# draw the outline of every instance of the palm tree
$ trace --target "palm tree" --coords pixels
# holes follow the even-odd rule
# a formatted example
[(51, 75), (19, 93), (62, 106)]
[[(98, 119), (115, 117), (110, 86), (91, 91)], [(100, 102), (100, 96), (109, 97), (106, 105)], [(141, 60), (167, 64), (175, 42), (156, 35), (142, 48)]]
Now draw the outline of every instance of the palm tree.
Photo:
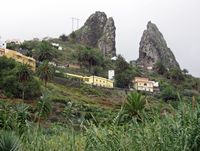
[(22, 89), (22, 98), (24, 101), (24, 94), (25, 86), (29, 80), (30, 80), (32, 76), (31, 75), (31, 70), (30, 70), (28, 65), (26, 64), (21, 64), (19, 67), (17, 74), (19, 82), (22, 83), (23, 88)]
[(37, 59), (40, 61), (44, 61), (46, 60), (51, 61), (54, 57), (56, 54), (54, 53), (54, 49), (50, 44), (49, 42), (43, 41), (42, 41), (38, 47), (37, 49), (39, 50), (35, 52), (37, 52)]
[(142, 111), (144, 109), (146, 101), (145, 102), (145, 97), (140, 94), (141, 93), (134, 92), (129, 94), (128, 93), (127, 99), (124, 105), (124, 111), (131, 115), (131, 116), (138, 115), (140, 111)]
[(46, 87), (47, 86), (47, 82), (51, 80), (52, 78), (53, 80), (54, 73), (54, 69), (50, 66), (48, 61), (45, 61), (45, 63), (44, 61), (38, 69), (38, 73), (39, 77), (43, 82), (44, 80), (45, 86)]

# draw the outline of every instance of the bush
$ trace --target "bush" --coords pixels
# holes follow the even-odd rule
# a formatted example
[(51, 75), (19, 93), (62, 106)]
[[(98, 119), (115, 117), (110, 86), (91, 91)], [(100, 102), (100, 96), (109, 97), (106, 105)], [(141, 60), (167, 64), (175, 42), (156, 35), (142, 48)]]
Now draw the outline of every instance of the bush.
[(161, 98), (166, 101), (173, 100), (177, 100), (178, 99), (177, 94), (175, 88), (173, 88), (173, 87), (169, 85), (166, 85), (162, 87), (161, 90)]
[(21, 149), (21, 144), (18, 137), (16, 136), (11, 132), (2, 131), (4, 132), (0, 133), (1, 134), (0, 139), (0, 151), (20, 151)]
[[(9, 97), (23, 98), (22, 97), (23, 85), (19, 81), (17, 74), (19, 70), (18, 66), (20, 66), (14, 60), (5, 58), (6, 57), (1, 57), (0, 60), (0, 88), (4, 93), (6, 95)], [(29, 78), (31, 79), (27, 81), (24, 89), (25, 93), (25, 99), (32, 99), (37, 98), (41, 95), (41, 91), (40, 84), (37, 79), (33, 78)]]

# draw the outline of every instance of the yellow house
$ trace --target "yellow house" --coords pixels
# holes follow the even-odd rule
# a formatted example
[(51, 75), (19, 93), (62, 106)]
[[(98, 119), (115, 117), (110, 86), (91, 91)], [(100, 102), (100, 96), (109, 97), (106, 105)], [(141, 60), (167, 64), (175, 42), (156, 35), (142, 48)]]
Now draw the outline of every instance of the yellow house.
[(86, 77), (84, 78), (84, 82), (87, 84), (93, 85), (101, 87), (109, 88), (113, 88), (114, 86), (113, 85), (113, 81), (102, 77), (94, 76), (89, 76), (91, 77)]
[(7, 58), (11, 58), (17, 61), (18, 62), (29, 65), (31, 69), (31, 70), (35, 71), (36, 69), (36, 62), (34, 58), (28, 57), (16, 51), (7, 49), (1, 49), (0, 47), (0, 56), (6, 56)]
[(154, 91), (153, 87), (154, 89), (154, 85), (153, 81), (149, 81), (149, 79), (148, 78), (136, 77), (135, 78), (133, 81), (134, 87), (136, 90), (143, 91), (152, 92)]
[(113, 83), (114, 83), (113, 81), (102, 77), (94, 76), (81, 76), (79, 75), (66, 73), (67, 76), (74, 77), (80, 79), (86, 84), (97, 86), (102, 87), (108, 88), (112, 88), (114, 87)]

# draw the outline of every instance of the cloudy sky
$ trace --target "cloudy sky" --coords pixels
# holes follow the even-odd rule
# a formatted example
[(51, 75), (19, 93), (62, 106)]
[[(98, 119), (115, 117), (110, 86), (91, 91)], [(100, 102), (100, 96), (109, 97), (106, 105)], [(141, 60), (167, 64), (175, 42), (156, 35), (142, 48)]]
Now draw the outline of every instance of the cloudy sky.
[(128, 61), (137, 59), (138, 57), (139, 42), (148, 21), (150, 20), (155, 23), (163, 34), (169, 46), (175, 55), (182, 68), (188, 69), (191, 74), (200, 77), (200, 63), (199, 59), (200, 55), (200, 0), (0, 0), (1, 4), (0, 13), (0, 34), (3, 40), (16, 38), (21, 40), (30, 39), (36, 37), (42, 38), (47, 36), (56, 37), (63, 33), (68, 34), (72, 31), (72, 23), (71, 18), (75, 17), (80, 19), (80, 26), (84, 24), (85, 20), (93, 13), (96, 11), (104, 11), (108, 17), (113, 17), (117, 28), (117, 53), (123, 55)]

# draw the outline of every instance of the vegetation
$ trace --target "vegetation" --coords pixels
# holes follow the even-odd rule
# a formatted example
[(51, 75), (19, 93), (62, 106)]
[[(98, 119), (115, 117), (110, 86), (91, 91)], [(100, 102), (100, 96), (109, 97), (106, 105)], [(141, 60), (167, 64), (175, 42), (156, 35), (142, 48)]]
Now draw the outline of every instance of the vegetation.
[[(152, 106), (152, 102), (150, 101), (144, 105), (144, 97), (140, 94), (135, 93), (128, 96), (128, 102), (133, 102), (130, 108), (124, 108), (125, 110), (130, 111), (131, 115), (128, 120), (124, 121), (122, 116), (124, 113), (119, 109), (111, 111), (104, 124), (96, 122), (100, 118), (108, 114), (107, 109), (101, 110), (100, 115), (94, 117), (91, 113), (91, 118), (84, 118), (82, 122), (75, 126), (70, 124), (55, 123), (44, 127), (34, 127), (35, 123), (29, 122), (30, 127), (27, 127), (27, 131), (24, 131), (20, 136), (17, 132), (23, 127), (12, 127), (12, 133), (6, 134), (5, 127), (0, 131), (1, 135), (0, 140), (0, 147), (6, 148), (10, 148), (10, 146), (17, 148), (16, 150), (51, 150), (97, 150), (101, 151), (108, 150), (126, 150), (130, 151), (151, 150), (175, 150), (179, 151), (186, 150), (198, 150), (199, 146), (199, 118), (200, 107), (198, 102), (193, 103), (180, 101), (177, 105), (177, 109), (175, 109), (168, 104), (158, 102)], [(7, 114), (13, 114), (17, 116), (8, 116), (12, 119), (13, 123), (19, 123), (25, 120), (17, 120), (19, 115), (24, 115), (24, 109), (20, 111), (23, 113), (17, 113), (21, 110), (15, 110), (13, 105), (8, 108), (1, 108), (4, 103), (0, 107), (0, 111), (9, 110), (9, 112), (4, 112), (3, 117)], [(141, 120), (137, 120), (137, 115), (132, 113), (139, 113)], [(65, 110), (65, 114), (71, 114), (70, 112)], [(73, 108), (73, 104), (67, 107)], [(26, 111), (34, 113), (30, 110), (26, 110)], [(73, 116), (68, 116), (68, 118), (73, 118)], [(135, 104), (137, 99), (138, 105)], [(19, 116), (23, 118), (27, 116)], [(72, 111), (76, 112), (77, 110)], [(2, 117), (1, 113), (0, 117)]]
[[(104, 59), (104, 58), (101, 52), (97, 50), (94, 50), (90, 48), (86, 48), (88, 49), (83, 49), (77, 52), (79, 53), (75, 54), (75, 56), (82, 66), (86, 67), (90, 73), (95, 74), (95, 73), (97, 74), (94, 69), (98, 69), (96, 68), (99, 67), (103, 65)], [(93, 68), (93, 73), (92, 71)]]
[[(15, 50), (23, 49), (28, 51), (28, 53), (39, 61), (39, 66), (37, 69), (37, 74), (31, 73), (27, 66), (16, 63), (14, 60), (3, 57), (0, 58), (0, 151), (13, 150), (22, 150), (31, 151), (35, 150), (50, 151), (58, 150), (103, 151), (107, 150), (118, 151), (139, 151), (143, 150), (148, 151), (156, 150), (169, 151), (173, 150), (182, 151), (199, 150), (200, 146), (199, 142), (200, 134), (199, 130), (200, 100), (200, 80), (189, 75), (187, 70), (172, 69), (168, 70), (162, 63), (158, 62), (155, 67), (155, 72), (150, 72), (142, 71), (140, 68), (131, 66), (121, 55), (116, 61), (112, 61), (101, 54), (98, 50), (84, 46), (75, 43), (77, 33), (73, 33), (68, 37), (62, 34), (59, 39), (55, 39), (47, 41), (27, 41), (20, 45), (10, 45), (9, 47)], [(106, 76), (109, 69), (115, 69), (115, 81), (116, 87), (122, 88), (106, 89), (98, 87), (92, 87), (70, 78), (65, 78), (63, 73), (71, 71), (82, 74)], [(148, 77), (152, 80), (159, 81), (161, 91), (150, 95), (127, 91), (131, 87), (132, 79), (137, 76), (144, 76)], [(60, 65), (64, 65), (70, 63), (81, 64), (81, 69), (64, 69), (54, 77), (55, 70), (61, 70), (61, 69), (50, 66), (49, 61), (53, 61)], [(51, 42), (56, 42), (63, 46), (63, 50), (59, 51), (51, 46)], [(39, 81), (40, 78), (44, 83)]]
[(21, 145), (19, 140), (20, 139), (16, 137), (13, 133), (9, 132), (5, 132), (7, 131), (0, 133), (1, 134), (0, 137), (0, 150), (3, 151), (20, 151), (21, 149)]
[(23, 64), (22, 63), (19, 67), (19, 69), (17, 73), (19, 82), (22, 83), (23, 88), (22, 89), (22, 98), (24, 101), (24, 90), (27, 83), (30, 79), (31, 77), (31, 71), (28, 66), (29, 65)]
[(135, 76), (139, 76), (140, 74), (139, 70), (137, 68), (133, 68), (133, 67), (129, 65), (123, 57), (119, 55), (117, 61), (116, 59), (115, 70), (115, 74), (116, 72), (115, 78), (116, 86), (122, 88), (130, 88), (131, 86), (132, 81)]
[(36, 56), (38, 61), (46, 61), (44, 60), (52, 61), (54, 57), (58, 56), (57, 55), (55, 52), (55, 48), (52, 47), (51, 44), (45, 41), (42, 41), (38, 46), (36, 52)]
[(40, 85), (37, 79), (35, 78), (31, 78), (30, 71), (26, 65), (21, 65), (16, 63), (14, 60), (5, 58), (6, 57), (0, 57), (0, 88), (6, 96), (18, 98), (33, 99), (39, 97), (41, 93)]
[(47, 82), (53, 79), (54, 74), (54, 70), (52, 66), (48, 64), (50, 63), (47, 61), (46, 61), (42, 63), (38, 69), (38, 72), (37, 70), (39, 78), (43, 81), (44, 81), (45, 85), (45, 88), (47, 86)]

